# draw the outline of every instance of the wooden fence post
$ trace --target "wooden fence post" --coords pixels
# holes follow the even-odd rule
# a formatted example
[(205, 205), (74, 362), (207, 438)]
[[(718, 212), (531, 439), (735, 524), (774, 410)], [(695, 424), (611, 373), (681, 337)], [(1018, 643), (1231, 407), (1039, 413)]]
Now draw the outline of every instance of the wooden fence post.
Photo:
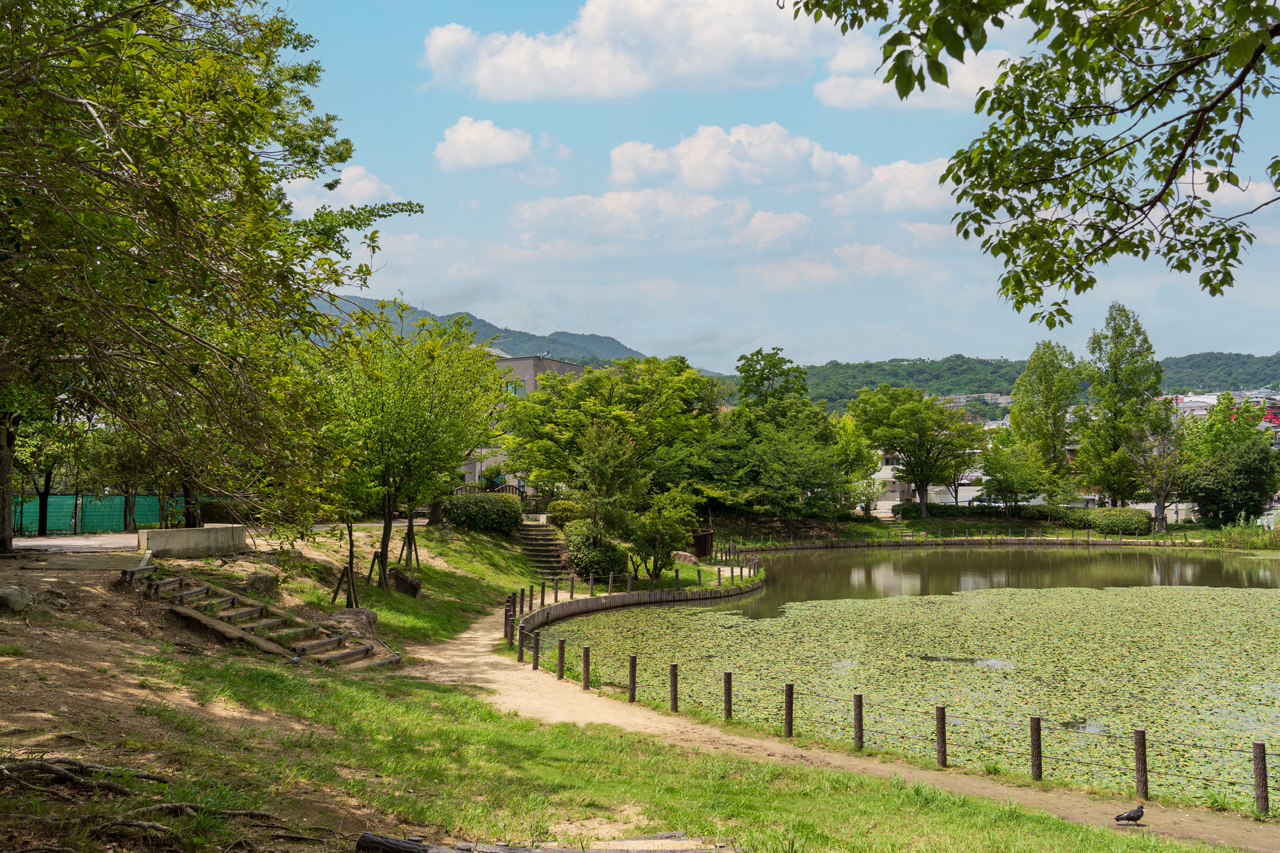
[(1030, 751), (1031, 775), (1033, 780), (1040, 781), (1042, 777), (1042, 756), (1041, 717), (1033, 715), (1030, 719)]
[(531, 669), (535, 671), (539, 670), (540, 664), (540, 631), (533, 632), (532, 647), (532, 662)]
[(637, 655), (629, 655), (628, 699), (629, 704), (636, 701), (637, 675)]
[(723, 706), (724, 718), (731, 721), (733, 712), (732, 691), (732, 672), (726, 671), (723, 674)]
[(517, 646), (517, 662), (523, 663), (525, 658), (525, 647), (527, 631), (522, 626), (519, 630), (519, 634)]
[(595, 582), (594, 573), (589, 573), (589, 596), (594, 598), (594, 588)]
[(784, 685), (784, 738), (793, 738), (794, 683), (789, 682)]
[(554, 580), (554, 596), (553, 601), (558, 603), (559, 597), (559, 588), (560, 578), (557, 576)]
[(557, 644), (557, 680), (564, 680), (566, 641), (564, 638), (559, 638)]
[(679, 590), (680, 588), (680, 570), (677, 566), (674, 570), (674, 574), (676, 589)]
[(1135, 780), (1136, 793), (1139, 798), (1144, 800), (1149, 798), (1146, 740), (1144, 729), (1134, 729)]
[(525, 591), (523, 587), (519, 590), (518, 609), (519, 615), (524, 615), (525, 609)]
[(627, 572), (626, 576), (627, 578), (627, 591), (629, 594), (632, 590), (632, 585), (633, 575), (631, 572)]
[(673, 712), (678, 712), (678, 665), (675, 663), (670, 663), (669, 668), (669, 690), (670, 710)]
[(1266, 746), (1264, 742), (1255, 741), (1252, 745), (1255, 798), (1255, 808), (1260, 816), (1266, 816), (1269, 812), (1269, 797)]
[(590, 690), (590, 647), (585, 645), (582, 649), (582, 686), (584, 691)]
[(935, 708), (936, 763), (939, 767), (944, 768), (948, 767), (947, 758), (946, 717), (946, 707), (938, 704)]
[(613, 593), (614, 577), (615, 573), (610, 571), (608, 585), (607, 591), (609, 595)]
[(857, 692), (854, 696), (854, 741), (855, 749), (861, 751), (864, 747), (863, 695)]
[(530, 584), (528, 590), (528, 609), (531, 614), (534, 610), (534, 596), (535, 588), (534, 584)]
[(574, 598), (575, 590), (576, 575), (571, 574), (569, 580), (569, 598), (571, 602)]
[(540, 602), (540, 607), (546, 607), (546, 585), (545, 581), (541, 581)]

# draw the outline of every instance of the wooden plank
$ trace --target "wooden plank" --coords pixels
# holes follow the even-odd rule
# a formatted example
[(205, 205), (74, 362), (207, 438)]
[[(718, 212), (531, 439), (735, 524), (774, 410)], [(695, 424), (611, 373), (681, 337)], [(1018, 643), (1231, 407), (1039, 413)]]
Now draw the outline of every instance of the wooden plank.
[(296, 656), (293, 652), (270, 640), (250, 633), (240, 628), (186, 606), (176, 604), (171, 606), (170, 612), (211, 630), (228, 639), (244, 642), (268, 653), (291, 659)]

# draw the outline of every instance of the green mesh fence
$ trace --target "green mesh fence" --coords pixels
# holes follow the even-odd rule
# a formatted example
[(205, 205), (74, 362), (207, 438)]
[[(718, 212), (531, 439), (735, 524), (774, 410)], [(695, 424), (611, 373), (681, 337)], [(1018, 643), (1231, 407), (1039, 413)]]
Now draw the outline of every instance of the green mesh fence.
[[(124, 532), (124, 497), (119, 495), (105, 496), (83, 496), (78, 499), (73, 495), (51, 495), (48, 500), (48, 517), (47, 528), (50, 535), (65, 535), (73, 533)], [(13, 512), (14, 535), (35, 535), (38, 530), (38, 499), (28, 496), (15, 496)], [(135, 499), (134, 520), (137, 525), (154, 525), (160, 522), (160, 498), (156, 496), (140, 496)], [(183, 501), (179, 498), (170, 501), (174, 514), (182, 514)]]

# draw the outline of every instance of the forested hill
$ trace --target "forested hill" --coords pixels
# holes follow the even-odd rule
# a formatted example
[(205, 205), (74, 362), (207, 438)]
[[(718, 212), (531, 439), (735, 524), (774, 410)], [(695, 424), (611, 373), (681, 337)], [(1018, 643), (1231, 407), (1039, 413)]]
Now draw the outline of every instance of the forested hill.
[(1275, 388), (1280, 379), (1280, 353), (1269, 356), (1256, 356), (1247, 354), (1207, 352), (1178, 357), (1171, 357), (1161, 360), (1164, 369), (1162, 385), (1166, 391), (1187, 389), (1212, 391), (1235, 390), (1254, 390), (1267, 385)]
[(810, 396), (814, 399), (826, 399), (832, 409), (841, 409), (864, 387), (875, 387), (880, 384), (919, 388), (932, 395), (987, 393), (1010, 394), (1015, 381), (1025, 368), (1026, 361), (972, 358), (959, 354), (940, 359), (894, 359), (878, 362), (846, 363), (832, 361), (824, 365), (807, 367), (807, 374)]
[[(491, 341), (491, 345), (513, 356), (535, 355), (549, 352), (550, 357), (591, 366), (602, 366), (616, 359), (629, 357), (644, 358), (644, 354), (625, 346), (614, 338), (591, 334), (582, 334), (558, 331), (546, 336), (499, 327), (469, 313), (462, 313), (467, 317), (478, 341)], [(437, 320), (454, 318), (459, 314), (437, 315), (418, 309), (410, 309), (406, 315), (406, 325), (425, 317)], [(343, 295), (343, 299), (355, 305), (372, 310), (376, 309), (378, 300), (352, 295)]]

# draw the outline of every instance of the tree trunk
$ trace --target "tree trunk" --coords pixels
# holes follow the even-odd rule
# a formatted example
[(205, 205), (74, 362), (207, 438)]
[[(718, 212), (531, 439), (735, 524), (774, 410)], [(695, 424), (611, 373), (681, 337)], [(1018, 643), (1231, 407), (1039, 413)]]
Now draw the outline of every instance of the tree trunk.
[(185, 528), (195, 528), (199, 526), (199, 509), (194, 490), (192, 486), (188, 481), (184, 480), (182, 487), (183, 500), (184, 524)]
[(346, 522), (349, 548), (347, 571), (347, 608), (354, 608), (359, 606), (355, 591), (355, 584), (354, 563), (355, 557), (353, 524), (349, 515)]
[(0, 553), (4, 554), (13, 553), (13, 506), (11, 490), (17, 429), (22, 415), (12, 412), (0, 413)]
[(389, 548), (392, 532), (392, 527), (395, 505), (394, 497), (389, 494), (383, 497), (383, 527), (379, 551), (379, 586), (385, 589), (389, 586), (388, 570)]
[(928, 503), (928, 483), (913, 483), (917, 492), (918, 502), (920, 509), (920, 518), (928, 518), (927, 502)]
[(1166, 504), (1167, 498), (1157, 496), (1154, 509), (1155, 532), (1160, 533), (1166, 532)]
[(38, 507), (38, 528), (37, 535), (43, 537), (48, 536), (48, 510), (53, 474), (53, 469), (44, 471), (43, 484), (43, 491), (37, 487)]
[(123, 532), (129, 532), (136, 529), (135, 516), (136, 492), (132, 489), (122, 490), (123, 510)]

